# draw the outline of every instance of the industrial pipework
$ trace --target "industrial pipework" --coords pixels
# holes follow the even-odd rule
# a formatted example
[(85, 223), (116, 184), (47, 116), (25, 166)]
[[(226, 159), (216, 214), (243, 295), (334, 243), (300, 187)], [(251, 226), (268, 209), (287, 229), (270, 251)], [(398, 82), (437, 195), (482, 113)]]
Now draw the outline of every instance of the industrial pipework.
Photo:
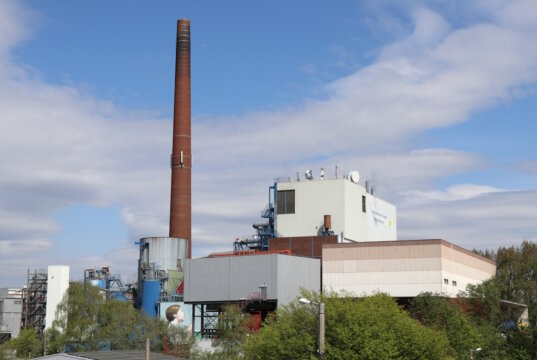
[(177, 23), (175, 90), (174, 105), (173, 144), (171, 159), (171, 192), (169, 237), (186, 239), (188, 244), (188, 254), (187, 258), (191, 259), (191, 173), (192, 165), (191, 142), (191, 79), (190, 56), (190, 20), (180, 19)]

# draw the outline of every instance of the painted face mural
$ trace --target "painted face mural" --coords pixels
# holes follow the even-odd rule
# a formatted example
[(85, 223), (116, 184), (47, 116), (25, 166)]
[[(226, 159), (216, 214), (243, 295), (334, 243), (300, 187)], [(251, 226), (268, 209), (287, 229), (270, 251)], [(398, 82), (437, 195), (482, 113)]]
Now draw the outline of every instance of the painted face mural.
[(170, 325), (179, 326), (183, 326), (188, 327), (188, 332), (192, 332), (192, 327), (191, 323), (187, 322), (185, 322), (185, 314), (181, 305), (177, 304), (176, 304), (169, 306), (166, 310), (165, 315), (166, 313), (166, 318), (168, 321)]

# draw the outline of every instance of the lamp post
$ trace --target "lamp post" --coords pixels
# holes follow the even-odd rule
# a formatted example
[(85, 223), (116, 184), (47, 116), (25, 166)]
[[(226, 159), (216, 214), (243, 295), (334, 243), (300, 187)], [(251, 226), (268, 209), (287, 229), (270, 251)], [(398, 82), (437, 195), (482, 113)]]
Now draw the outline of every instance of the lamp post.
[(325, 331), (324, 308), (324, 302), (316, 303), (310, 300), (305, 298), (300, 298), (298, 303), (304, 304), (308, 304), (317, 305), (318, 307), (319, 323), (318, 336), (319, 350), (318, 348), (319, 354), (319, 359), (324, 359), (324, 353)]
[(473, 353), (474, 351), (477, 352), (481, 351), (483, 349), (479, 348), (475, 348), (477, 349), (470, 348), (469, 351), (469, 359), (472, 360), (473, 358)]

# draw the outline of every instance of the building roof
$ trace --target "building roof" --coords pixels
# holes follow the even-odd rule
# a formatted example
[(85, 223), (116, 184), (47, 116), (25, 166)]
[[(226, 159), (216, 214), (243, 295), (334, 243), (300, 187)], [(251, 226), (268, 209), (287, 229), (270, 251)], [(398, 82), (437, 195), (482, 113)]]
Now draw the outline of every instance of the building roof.
[[(36, 360), (42, 359), (51, 360), (89, 360), (87, 359), (96, 360), (145, 360), (145, 350), (118, 350), (116, 351), (96, 351), (88, 352), (66, 353), (55, 354), (37, 358)], [(150, 360), (186, 360), (186, 359), (160, 353), (150, 352)]]

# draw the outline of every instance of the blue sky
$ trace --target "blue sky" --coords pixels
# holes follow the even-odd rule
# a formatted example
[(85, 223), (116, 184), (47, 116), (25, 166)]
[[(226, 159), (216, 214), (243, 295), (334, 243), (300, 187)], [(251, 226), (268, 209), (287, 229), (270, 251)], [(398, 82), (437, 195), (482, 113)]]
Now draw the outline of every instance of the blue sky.
[(399, 239), (442, 238), (468, 248), (489, 248), (520, 243), (524, 239), (537, 240), (537, 146), (534, 139), (537, 132), (537, 4), (533, 1), (451, 1), (319, 2), (191, 2), (161, 1), (156, 4), (139, 1), (89, 2), (8, 0), (0, 3), (0, 255), (0, 286), (22, 286), (27, 268), (40, 268), (50, 264), (71, 264), (73, 278), (80, 278), (84, 267), (110, 265), (128, 279), (135, 275), (137, 250), (133, 242), (143, 236), (167, 235), (169, 203), (169, 156), (171, 141), (176, 19), (185, 17), (192, 22), (192, 90), (193, 144), (196, 166), (193, 176), (193, 255), (229, 249), (234, 238), (249, 235), (266, 200), (266, 191), (275, 176), (292, 176), (307, 169), (358, 169), (364, 178), (374, 178), (380, 196), (398, 206)]

